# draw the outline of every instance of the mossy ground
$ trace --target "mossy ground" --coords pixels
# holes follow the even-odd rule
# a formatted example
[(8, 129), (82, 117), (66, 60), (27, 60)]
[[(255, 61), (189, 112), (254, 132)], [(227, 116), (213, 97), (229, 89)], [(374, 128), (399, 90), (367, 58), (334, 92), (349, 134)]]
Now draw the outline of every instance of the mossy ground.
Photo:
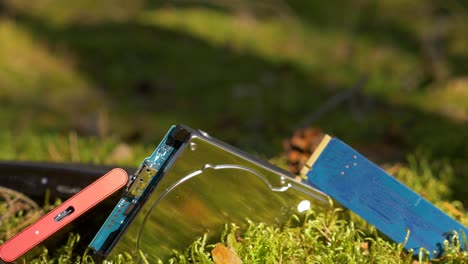
[[(249, 221), (246, 215), (247, 228), (240, 230), (237, 225), (245, 223), (226, 223), (225, 229), (221, 237), (214, 243), (208, 243), (206, 237), (194, 238), (194, 243), (183, 252), (174, 251), (173, 258), (164, 262), (173, 263), (214, 263), (211, 253), (216, 243), (222, 243), (236, 253), (244, 263), (414, 263), (418, 261), (422, 263), (428, 262), (428, 256), (423, 254), (413, 257), (411, 252), (406, 252), (403, 248), (403, 243), (395, 243), (381, 235), (375, 228), (351, 212), (338, 206), (334, 206), (329, 209), (317, 209), (309, 211), (305, 218), (292, 215), (290, 221), (281, 227), (276, 227)], [(390, 171), (400, 180), (421, 194), (447, 213), (465, 225), (468, 225), (468, 215), (460, 202), (450, 200), (451, 192), (448, 187), (454, 176), (452, 167), (446, 163), (434, 164), (430, 165), (427, 160), (411, 156), (405, 166), (400, 164), (385, 167)], [(79, 242), (80, 238), (79, 234), (71, 234), (66, 245), (57, 249), (43, 249), (39, 257), (29, 259), (26, 263), (94, 263), (93, 259), (85, 253), (78, 254), (74, 252), (75, 245)], [(466, 241), (465, 234), (457, 234), (452, 241), (445, 241), (445, 253), (443, 257), (431, 261), (435, 263), (468, 263), (468, 253), (460, 251), (460, 241)], [(134, 263), (132, 257), (123, 251), (109, 263)], [(21, 223), (21, 215), (2, 222), (0, 229), (11, 228), (16, 224)], [(5, 205), (0, 203), (0, 210), (5, 209)], [(46, 209), (53, 208), (49, 204)]]

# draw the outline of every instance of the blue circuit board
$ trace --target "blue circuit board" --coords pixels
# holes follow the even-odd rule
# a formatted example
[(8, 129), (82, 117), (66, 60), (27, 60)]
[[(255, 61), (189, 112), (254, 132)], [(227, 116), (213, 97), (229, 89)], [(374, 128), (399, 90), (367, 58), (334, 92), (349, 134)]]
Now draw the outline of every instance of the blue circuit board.
[(174, 147), (169, 144), (168, 139), (169, 136), (174, 127), (172, 127), (155, 150), (152, 155), (144, 160), (135, 174), (131, 178), (126, 191), (90, 244), (89, 247), (96, 252), (103, 254), (107, 253), (109, 245), (113, 244), (114, 240), (122, 229), (131, 219), (133, 210), (150, 187), (157, 183), (160, 173), (175, 149)]
[(307, 174), (308, 182), (329, 195), (373, 225), (379, 230), (398, 243), (403, 243), (409, 230), (409, 236), (405, 245), (405, 249), (413, 249), (416, 255), (422, 247), (428, 250), (432, 257), (442, 255), (444, 240), (450, 241), (450, 237), (453, 231), (468, 233), (468, 229), (440, 210), (428, 201), (404, 185), (373, 163), (336, 138), (330, 140)]

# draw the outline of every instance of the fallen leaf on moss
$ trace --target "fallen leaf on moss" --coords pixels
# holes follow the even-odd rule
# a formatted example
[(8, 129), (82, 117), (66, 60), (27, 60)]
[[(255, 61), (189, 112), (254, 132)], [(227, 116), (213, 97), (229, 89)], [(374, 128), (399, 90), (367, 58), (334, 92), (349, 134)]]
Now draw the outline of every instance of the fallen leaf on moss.
[(214, 249), (211, 252), (213, 259), (214, 263), (217, 264), (242, 264), (242, 261), (237, 254), (233, 248), (228, 248), (219, 242), (218, 244), (216, 244)]

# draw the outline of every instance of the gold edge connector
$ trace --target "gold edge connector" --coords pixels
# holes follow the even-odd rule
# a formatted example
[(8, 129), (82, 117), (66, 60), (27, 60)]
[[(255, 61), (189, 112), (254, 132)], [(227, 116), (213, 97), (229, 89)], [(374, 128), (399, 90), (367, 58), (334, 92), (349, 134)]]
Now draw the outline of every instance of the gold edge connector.
[(300, 173), (300, 177), (304, 179), (308, 179), (306, 175), (312, 167), (320, 155), (328, 144), (332, 138), (331, 136), (327, 135), (325, 135), (319, 144), (306, 163), (302, 169)]

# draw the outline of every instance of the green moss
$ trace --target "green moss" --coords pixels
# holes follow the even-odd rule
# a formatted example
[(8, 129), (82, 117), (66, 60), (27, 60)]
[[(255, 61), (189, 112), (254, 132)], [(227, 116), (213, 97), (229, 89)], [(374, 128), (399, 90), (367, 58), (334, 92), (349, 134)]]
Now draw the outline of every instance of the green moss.
[[(282, 227), (275, 227), (247, 220), (247, 227), (241, 230), (236, 223), (227, 224), (224, 231), (218, 241), (208, 243), (206, 236), (195, 238), (193, 243), (183, 252), (173, 251), (173, 255), (166, 263), (212, 263), (211, 251), (216, 243), (222, 243), (235, 251), (244, 263), (412, 263), (413, 259), (411, 252), (405, 252), (403, 248), (404, 244), (398, 244), (386, 239), (370, 225), (349, 211), (338, 207), (334, 207), (329, 210), (322, 209), (309, 211), (304, 218), (293, 215), (290, 220)], [(447, 187), (451, 179), (451, 168), (447, 163), (430, 165), (426, 160), (412, 157), (407, 166), (399, 165), (396, 176), (410, 187), (420, 191), (427, 191), (423, 194), (445, 211), (466, 224), (468, 216), (461, 207), (457, 215), (452, 208), (456, 208), (457, 202), (452, 202), (453, 207), (444, 207), (444, 199), (450, 196)], [(71, 234), (66, 244), (58, 249), (42, 249), (37, 257), (30, 259), (27, 263), (94, 263), (92, 259), (86, 252), (77, 254), (73, 251), (80, 240), (79, 234)], [(434, 263), (465, 263), (468, 259), (468, 253), (460, 251), (460, 242), (466, 240), (465, 234), (454, 233), (452, 240), (444, 242), (445, 253), (443, 257), (433, 260)], [(134, 263), (132, 257), (123, 251), (109, 262), (112, 263)], [(10, 225), (21, 221), (21, 214), (10, 219)], [(421, 254), (415, 258), (422, 262), (428, 262), (427, 255)], [(5, 204), (0, 203), (0, 210), (5, 209)], [(5, 228), (6, 222), (2, 221), (0, 228)]]

